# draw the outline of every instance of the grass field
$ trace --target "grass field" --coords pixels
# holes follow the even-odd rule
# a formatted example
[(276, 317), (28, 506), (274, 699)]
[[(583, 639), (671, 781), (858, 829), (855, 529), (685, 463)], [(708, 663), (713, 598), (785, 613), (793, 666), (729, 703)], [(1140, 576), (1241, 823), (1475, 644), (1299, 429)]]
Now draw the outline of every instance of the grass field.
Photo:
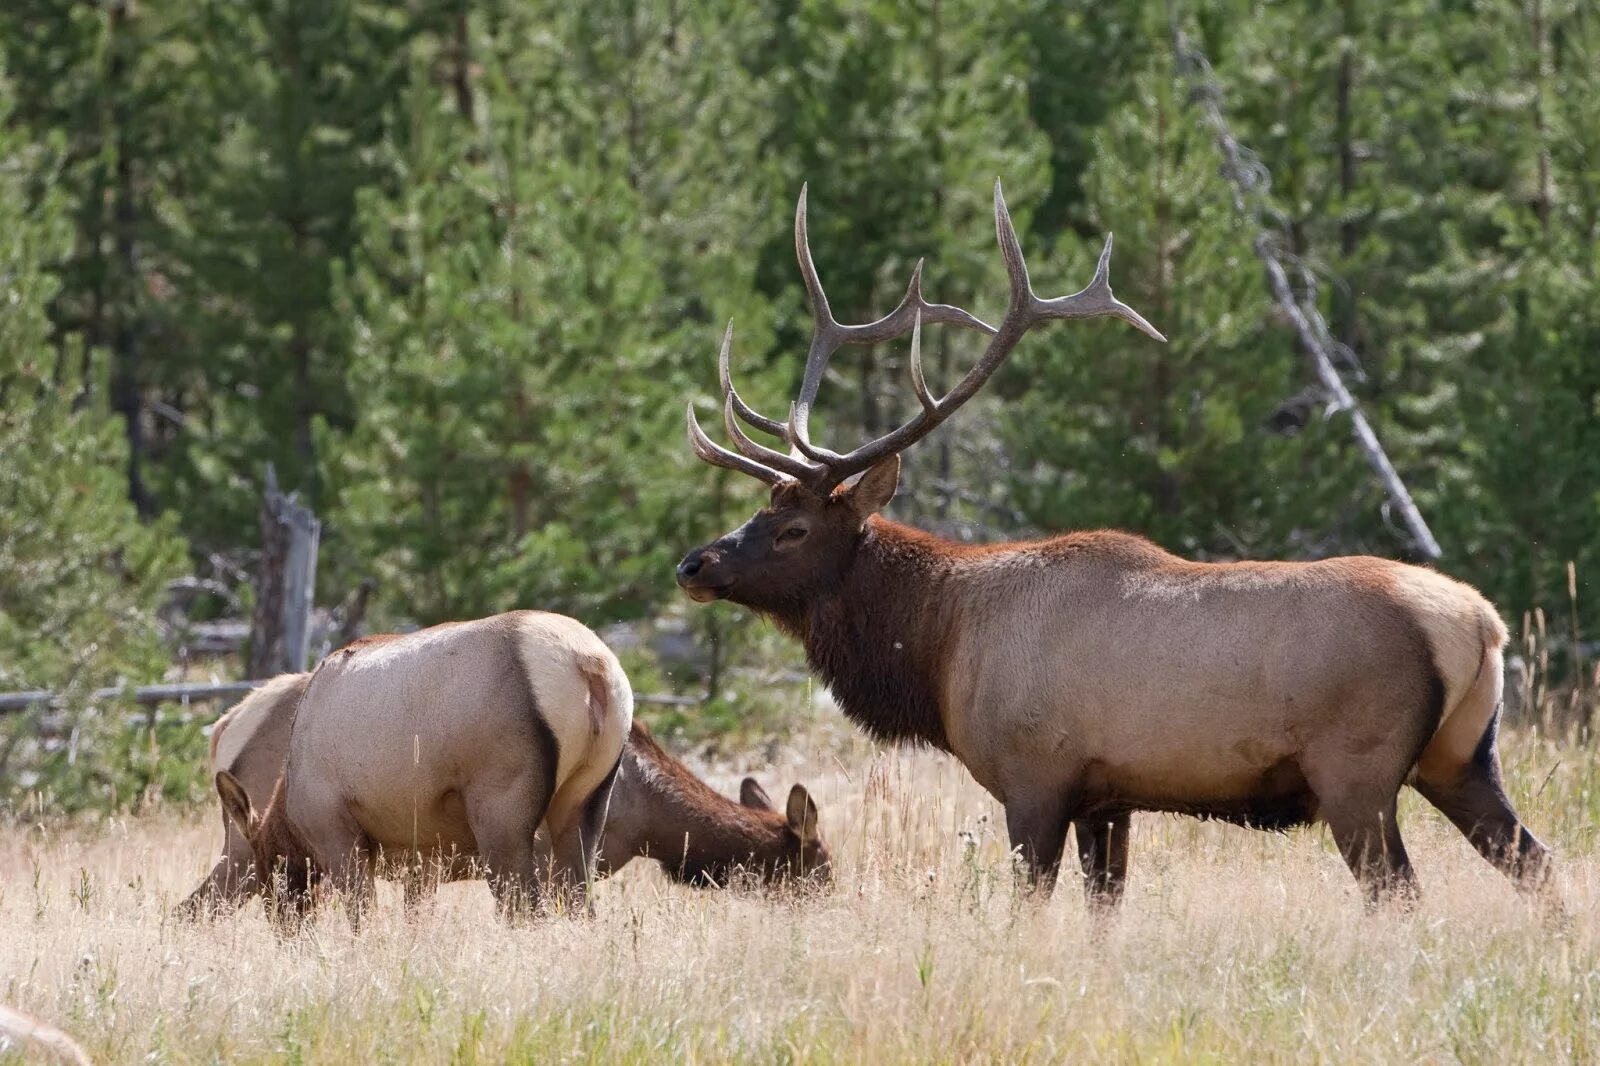
[(797, 900), (680, 889), (638, 864), (599, 888), (599, 917), (509, 929), (495, 921), (485, 885), (446, 885), (432, 910), (407, 919), (387, 886), (375, 920), (358, 935), (333, 911), (297, 941), (276, 940), (256, 906), (211, 925), (183, 926), (167, 915), (208, 866), (220, 832), (212, 812), (112, 821), (93, 830), (0, 829), (0, 998), (73, 1032), (97, 1062), (903, 1061), (1584, 1063), (1600, 1060), (1599, 773), (1594, 752), (1511, 734), (1504, 745), (1513, 792), (1526, 821), (1557, 849), (1565, 914), (1556, 918), (1521, 900), (1440, 817), (1409, 793), (1401, 816), (1426, 895), (1414, 912), (1365, 915), (1352, 881), (1321, 829), (1283, 837), (1153, 815), (1136, 820), (1133, 875), (1125, 908), (1109, 921), (1087, 915), (1074, 877), (1042, 908), (1014, 899), (997, 808), (950, 759), (924, 753), (885, 754), (843, 734), (810, 764), (786, 751), (710, 775), (728, 790), (738, 769), (755, 768), (771, 791), (803, 779), (818, 796), (839, 872), (832, 891)]

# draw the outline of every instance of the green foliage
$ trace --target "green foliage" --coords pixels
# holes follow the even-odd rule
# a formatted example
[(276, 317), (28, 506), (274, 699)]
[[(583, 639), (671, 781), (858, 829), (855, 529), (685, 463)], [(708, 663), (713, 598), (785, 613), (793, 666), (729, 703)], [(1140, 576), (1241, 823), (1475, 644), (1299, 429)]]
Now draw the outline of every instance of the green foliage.
[[(0, 324), (0, 671), (0, 690), (53, 689), (67, 697), (68, 731), (78, 733), (85, 694), (97, 687), (159, 675), (166, 660), (154, 611), (167, 581), (179, 572), (185, 549), (170, 520), (142, 525), (125, 493), (127, 452), (120, 427), (107, 411), (104, 359), (51, 349), (47, 309), (59, 283), (44, 268), (61, 256), (70, 230), (60, 197), (28, 198), (16, 166), (0, 172), (0, 270), (7, 306)], [(0, 774), (10, 801), (13, 787), (40, 783), (65, 765), (81, 737), (54, 748), (34, 742), (33, 720), (19, 715), (0, 736)], [(49, 165), (21, 137), (7, 131), (0, 117), (0, 158)], [(19, 763), (35, 755), (25, 779)], [(0, 96), (1, 117), (9, 102)]]
[[(1303, 463), (1322, 463), (1318, 487), (1341, 473), (1317, 444), (1293, 448), (1263, 428), (1277, 404), (1295, 389), (1301, 364), (1268, 319), (1267, 294), (1251, 249), (1252, 232), (1215, 187), (1219, 158), (1211, 137), (1182, 108), (1183, 91), (1168, 60), (1162, 58), (1136, 78), (1130, 100), (1115, 111), (1092, 143), (1094, 161), (1085, 173), (1086, 212), (1096, 234), (1117, 233), (1112, 268), (1116, 293), (1165, 331), (1170, 343), (1156, 346), (1121, 323), (1072, 324), (1046, 331), (1009, 365), (1001, 386), (1012, 399), (1002, 426), (1014, 460), (1015, 502), (1037, 523), (1050, 529), (1130, 526), (1191, 555), (1293, 553), (1295, 538), (1330, 517), (1306, 490)], [(1070, 291), (1090, 277), (1104, 237), (1063, 239), (1047, 273), (1034, 267), (1049, 295)], [(1315, 424), (1308, 434), (1323, 437), (1334, 431)]]
[[(705, 23), (676, 25), (677, 41), (661, 43), (661, 28), (636, 25), (632, 10), (522, 6), (498, 19), (475, 22), (463, 42), (483, 69), (482, 84), (465, 99), (414, 77), (386, 155), (398, 192), (363, 199), (363, 237), (345, 293), (357, 336), (350, 382), (362, 410), (336, 465), (344, 567), (375, 573), (386, 612), (423, 621), (534, 604), (594, 619), (634, 615), (660, 600), (691, 516), (707, 509), (709, 481), (682, 447), (682, 403), (712, 381), (715, 321), (738, 313), (759, 337), (760, 309), (750, 286), (753, 264), (734, 254), (750, 216), (749, 192), (691, 182), (694, 163), (716, 153), (749, 163), (755, 146), (719, 131), (716, 116), (748, 111), (748, 97), (734, 78), (705, 89), (718, 95), (679, 120), (675, 102), (641, 87), (666, 83), (688, 55), (720, 47)], [(412, 63), (424, 70), (432, 58), (419, 51)]]

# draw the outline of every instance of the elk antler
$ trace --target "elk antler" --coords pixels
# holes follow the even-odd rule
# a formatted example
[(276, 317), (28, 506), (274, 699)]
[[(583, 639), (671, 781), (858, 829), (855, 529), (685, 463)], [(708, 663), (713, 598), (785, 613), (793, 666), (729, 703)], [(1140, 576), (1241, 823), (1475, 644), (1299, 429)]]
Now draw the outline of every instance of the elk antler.
[[(1007, 312), (997, 329), (958, 307), (928, 303), (921, 294), (921, 260), (914, 270), (905, 296), (896, 309), (876, 322), (844, 326), (833, 317), (808, 246), (805, 187), (797, 205), (795, 225), (796, 252), (815, 324), (799, 396), (784, 423), (764, 416), (748, 406), (733, 388), (730, 369), (731, 323), (719, 354), (719, 377), (724, 400), (724, 422), (737, 454), (712, 442), (699, 427), (691, 404), (688, 411), (688, 433), (695, 454), (709, 463), (741, 471), (772, 484), (791, 477), (823, 496), (847, 478), (920, 440), (972, 398), (1031, 327), (1048, 320), (1105, 316), (1120, 317), (1159, 342), (1166, 338), (1133, 309), (1115, 299), (1108, 282), (1112, 237), (1109, 233), (1090, 284), (1077, 294), (1050, 299), (1040, 298), (1033, 291), (1020, 246), (998, 179), (995, 184), (994, 207), (997, 236), (1012, 288)], [(809, 415), (829, 359), (843, 345), (870, 345), (909, 334), (911, 338), (910, 372), (922, 410), (901, 427), (845, 454), (812, 445), (808, 430)], [(928, 388), (921, 363), (921, 328), (924, 321), (976, 330), (992, 336), (977, 364), (943, 398), (935, 398)], [(739, 429), (738, 419), (787, 443), (789, 454), (756, 443)]]

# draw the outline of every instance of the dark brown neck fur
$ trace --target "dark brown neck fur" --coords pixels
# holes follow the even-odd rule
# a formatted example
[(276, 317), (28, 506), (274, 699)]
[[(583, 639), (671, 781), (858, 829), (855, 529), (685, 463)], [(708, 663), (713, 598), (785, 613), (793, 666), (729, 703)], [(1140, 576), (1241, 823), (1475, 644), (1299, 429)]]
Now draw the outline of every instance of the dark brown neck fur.
[(286, 774), (280, 776), (261, 818), (253, 846), (258, 864), (265, 862), (275, 877), (281, 870), (284, 888), (292, 895), (301, 895), (309, 891), (310, 877), (314, 870), (314, 860), (308, 843), (288, 817), (286, 810)]
[(835, 591), (819, 597), (789, 617), (775, 616), (777, 623), (803, 640), (810, 665), (825, 681), (846, 715), (872, 736), (883, 741), (917, 743), (950, 750), (940, 710), (941, 667), (948, 631), (948, 608), (941, 597), (952, 563), (962, 549), (921, 531), (876, 517), (869, 520), (854, 558)]
[(722, 796), (703, 782), (682, 763), (664, 751), (640, 723), (634, 723), (626, 755), (625, 782), (639, 790), (638, 802), (629, 804), (631, 812), (648, 812), (639, 827), (620, 827), (632, 837), (631, 857), (648, 857), (659, 862), (669, 877), (685, 883), (725, 885), (734, 869), (743, 866), (773, 874), (791, 858), (790, 834), (782, 813), (748, 807)]

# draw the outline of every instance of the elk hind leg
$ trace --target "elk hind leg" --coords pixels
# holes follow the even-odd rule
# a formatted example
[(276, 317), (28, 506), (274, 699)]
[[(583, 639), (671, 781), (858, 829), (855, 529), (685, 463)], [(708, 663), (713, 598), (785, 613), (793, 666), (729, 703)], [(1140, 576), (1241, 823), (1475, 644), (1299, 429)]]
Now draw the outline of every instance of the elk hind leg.
[(1412, 785), (1457, 827), (1480, 854), (1525, 892), (1541, 892), (1549, 885), (1551, 871), (1550, 856), (1545, 846), (1521, 823), (1504, 791), (1495, 739), (1496, 729), (1491, 724), (1470, 761), (1452, 775), (1431, 767), (1431, 778), (1419, 773)]
[(1397, 789), (1382, 800), (1373, 795), (1344, 797), (1332, 802), (1322, 800), (1321, 812), (1344, 859), (1366, 894), (1369, 905), (1394, 900), (1411, 903), (1419, 895), (1419, 886), (1401, 837), (1396, 819)]
[(1074, 821), (1073, 826), (1081, 866), (1085, 880), (1084, 885), (1087, 902), (1093, 907), (1116, 907), (1124, 893), (1129, 854), (1130, 815), (1122, 814), (1108, 818)]
[(478, 854), (496, 901), (498, 913), (508, 920), (519, 920), (536, 910), (542, 901), (542, 870), (536, 853), (535, 834), (549, 807), (550, 788), (534, 774), (527, 774), (506, 788), (502, 782), (481, 784), (465, 796), (469, 826), (477, 843)]
[(621, 753), (601, 783), (587, 796), (575, 802), (568, 802), (560, 795), (552, 804), (549, 827), (552, 847), (552, 872), (556, 890), (575, 908), (591, 909), (590, 890), (598, 875), (599, 855), (611, 798), (621, 765)]

